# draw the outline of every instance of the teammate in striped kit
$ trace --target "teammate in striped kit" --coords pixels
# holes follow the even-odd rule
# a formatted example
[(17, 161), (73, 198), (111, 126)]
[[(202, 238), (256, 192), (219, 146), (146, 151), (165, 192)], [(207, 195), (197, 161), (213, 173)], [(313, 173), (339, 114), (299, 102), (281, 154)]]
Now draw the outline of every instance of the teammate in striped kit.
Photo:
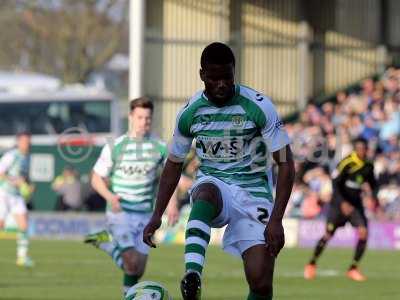
[(29, 242), (28, 233), (28, 213), (24, 197), (23, 188), (25, 184), (30, 190), (29, 181), (30, 149), (31, 141), (31, 135), (27, 132), (22, 132), (17, 135), (17, 148), (7, 152), (1, 157), (0, 164), (0, 229), (3, 228), (6, 216), (10, 213), (13, 215), (18, 227), (17, 240), (17, 266), (31, 267), (35, 264), (28, 255)]
[[(129, 132), (120, 137), (110, 144), (105, 145), (93, 169), (92, 186), (107, 202), (107, 210), (106, 214), (108, 226), (108, 230), (86, 236), (85, 242), (91, 243), (108, 253), (119, 267), (124, 270), (124, 292), (137, 283), (139, 278), (143, 275), (147, 259), (149, 248), (142, 240), (142, 231), (151, 216), (156, 189), (158, 184), (159, 170), (165, 161), (167, 151), (165, 143), (150, 134), (153, 110), (153, 104), (149, 99), (143, 97), (130, 101)], [(178, 212), (175, 194), (168, 209), (169, 224), (174, 223), (178, 220)], [(112, 241), (108, 238), (111, 233)]]
[[(169, 154), (160, 182), (160, 188), (153, 216), (144, 230), (143, 240), (149, 245), (155, 247), (151, 237), (161, 224), (161, 217), (179, 180), (182, 168), (182, 162), (189, 150), (194, 138), (196, 142), (196, 152), (201, 161), (196, 181), (190, 191), (192, 208), (186, 229), (185, 258), (186, 273), (181, 282), (181, 292), (184, 299), (196, 300), (201, 298), (201, 275), (210, 238), (211, 227), (221, 227), (227, 225), (223, 239), (223, 249), (229, 253), (242, 257), (246, 276), (250, 291), (247, 299), (272, 299), (272, 287), (274, 264), (275, 259), (284, 244), (284, 236), (282, 220), (293, 184), (294, 168), (288, 137), (270, 99), (254, 90), (234, 83), (234, 74), (235, 60), (231, 48), (221, 43), (212, 43), (205, 48), (202, 54), (200, 75), (206, 90), (197, 92), (179, 113)], [(279, 167), (275, 202), (272, 193), (272, 184), (270, 166), (270, 152)]]

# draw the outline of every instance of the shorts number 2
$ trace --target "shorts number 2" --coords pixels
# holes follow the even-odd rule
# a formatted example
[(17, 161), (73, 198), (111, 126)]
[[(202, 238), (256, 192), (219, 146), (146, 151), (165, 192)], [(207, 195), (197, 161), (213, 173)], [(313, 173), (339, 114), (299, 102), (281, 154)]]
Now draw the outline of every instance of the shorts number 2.
[(257, 218), (261, 223), (266, 224), (267, 224), (268, 219), (269, 217), (269, 213), (267, 209), (265, 208), (259, 207), (258, 206), (257, 211), (259, 214)]

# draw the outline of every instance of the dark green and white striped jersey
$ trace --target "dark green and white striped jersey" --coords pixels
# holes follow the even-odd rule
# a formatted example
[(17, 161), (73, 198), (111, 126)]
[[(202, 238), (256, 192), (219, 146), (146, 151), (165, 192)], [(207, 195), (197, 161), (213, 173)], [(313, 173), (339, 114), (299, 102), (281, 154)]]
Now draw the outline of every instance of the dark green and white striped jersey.
[(223, 106), (218, 106), (208, 100), (203, 91), (197, 92), (181, 110), (178, 115), (172, 144), (170, 150), (171, 154), (182, 159), (186, 156), (194, 138), (196, 142), (196, 153), (201, 162), (197, 177), (213, 176), (229, 184), (235, 184), (245, 189), (255, 198), (261, 198), (273, 202), (272, 185), (270, 166), (270, 154), (286, 146), (290, 141), (274, 106), (269, 98), (254, 90), (241, 85), (235, 85), (235, 96)]
[[(18, 149), (12, 149), (3, 155), (0, 160), (0, 173), (4, 174), (8, 177), (13, 178), (22, 177), (26, 179), (29, 177), (30, 154), (25, 155), (21, 154)], [(0, 179), (0, 189), (10, 194), (19, 195), (19, 190), (6, 179)]]
[(123, 211), (130, 212), (148, 212), (152, 211), (154, 202), (155, 194), (158, 182), (158, 172), (160, 167), (164, 163), (167, 153), (167, 149), (165, 143), (158, 139), (151, 136), (140, 139), (132, 138), (126, 135), (123, 135), (110, 144), (104, 146), (100, 156), (94, 167), (94, 172), (103, 177), (108, 177), (110, 181), (110, 190), (121, 197), (121, 207)]

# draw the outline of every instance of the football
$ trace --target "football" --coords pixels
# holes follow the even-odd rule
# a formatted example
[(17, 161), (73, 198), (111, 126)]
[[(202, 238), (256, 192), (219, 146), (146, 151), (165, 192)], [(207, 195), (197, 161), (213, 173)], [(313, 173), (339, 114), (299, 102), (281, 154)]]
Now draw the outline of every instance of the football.
[(167, 291), (165, 287), (158, 283), (151, 281), (144, 281), (135, 285), (129, 289), (126, 295), (124, 300), (172, 300)]

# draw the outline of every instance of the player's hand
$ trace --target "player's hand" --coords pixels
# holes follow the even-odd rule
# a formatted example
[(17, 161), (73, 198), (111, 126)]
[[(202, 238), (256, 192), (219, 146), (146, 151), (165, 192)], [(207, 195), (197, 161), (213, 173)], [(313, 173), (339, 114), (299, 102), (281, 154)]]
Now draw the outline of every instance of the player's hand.
[(180, 214), (179, 210), (177, 206), (178, 205), (172, 204), (170, 201), (170, 205), (167, 208), (166, 214), (167, 212), (168, 225), (173, 226), (178, 222)]
[(19, 176), (15, 177), (9, 177), (9, 180), (10, 184), (16, 187), (20, 187), (24, 182), (25, 184), (25, 179), (22, 177)]
[(267, 245), (266, 244), (267, 249), (271, 256), (276, 257), (279, 253), (280, 251), (283, 247), (285, 242), (284, 229), (281, 220), (270, 220), (268, 223), (264, 233), (265, 240)]
[(153, 248), (156, 248), (156, 246), (152, 239), (156, 230), (161, 226), (161, 218), (156, 217), (153, 215), (150, 220), (148, 224), (145, 227), (143, 231), (143, 241), (148, 245)]
[(120, 200), (120, 196), (113, 194), (108, 200), (111, 204), (111, 208), (112, 212), (117, 213), (121, 211)]

